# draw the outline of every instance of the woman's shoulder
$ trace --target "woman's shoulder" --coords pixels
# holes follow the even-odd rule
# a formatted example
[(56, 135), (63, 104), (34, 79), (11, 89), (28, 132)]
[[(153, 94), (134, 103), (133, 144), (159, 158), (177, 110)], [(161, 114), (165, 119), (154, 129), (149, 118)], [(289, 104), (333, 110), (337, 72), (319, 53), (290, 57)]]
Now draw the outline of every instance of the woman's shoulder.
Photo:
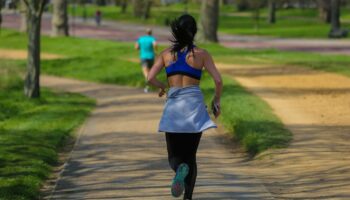
[[(206, 49), (195, 46), (193, 49), (194, 53), (198, 55), (204, 56), (208, 56), (209, 54), (207, 50)], [(169, 47), (165, 49), (160, 53), (163, 57), (166, 56), (164, 57), (168, 56), (172, 56), (173, 55), (172, 48), (173, 47)]]
[(195, 46), (194, 51), (194, 53), (202, 54), (204, 56), (208, 54), (208, 51), (206, 49)]
[(172, 53), (172, 49), (173, 48), (169, 47), (165, 49), (160, 53), (163, 57), (164, 56), (168, 55)]

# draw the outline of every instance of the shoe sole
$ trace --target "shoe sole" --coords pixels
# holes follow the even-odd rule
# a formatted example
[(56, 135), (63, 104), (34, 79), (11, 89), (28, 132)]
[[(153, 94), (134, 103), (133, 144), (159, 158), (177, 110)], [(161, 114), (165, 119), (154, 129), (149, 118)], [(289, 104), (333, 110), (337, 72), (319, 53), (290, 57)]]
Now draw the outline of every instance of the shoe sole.
[(189, 168), (187, 164), (182, 164), (178, 167), (177, 172), (175, 177), (174, 177), (171, 189), (172, 196), (174, 197), (178, 197), (183, 193), (185, 185), (184, 181), (189, 172)]

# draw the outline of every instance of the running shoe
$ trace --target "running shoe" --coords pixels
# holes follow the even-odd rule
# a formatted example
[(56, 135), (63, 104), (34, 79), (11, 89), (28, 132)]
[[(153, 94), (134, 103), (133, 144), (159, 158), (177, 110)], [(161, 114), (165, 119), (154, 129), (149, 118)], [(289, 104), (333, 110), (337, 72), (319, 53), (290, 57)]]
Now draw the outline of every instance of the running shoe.
[(172, 182), (171, 191), (173, 197), (179, 197), (183, 193), (185, 186), (185, 179), (189, 172), (189, 167), (187, 164), (183, 163), (179, 165), (177, 169), (176, 174)]

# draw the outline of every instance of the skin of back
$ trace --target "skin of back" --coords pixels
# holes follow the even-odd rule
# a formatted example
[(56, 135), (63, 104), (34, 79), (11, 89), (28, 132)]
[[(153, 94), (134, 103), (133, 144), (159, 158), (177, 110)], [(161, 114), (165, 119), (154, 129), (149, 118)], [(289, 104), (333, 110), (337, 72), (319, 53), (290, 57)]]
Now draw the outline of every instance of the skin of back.
[[(216, 68), (211, 56), (206, 50), (196, 47), (193, 49), (194, 55), (191, 50), (187, 55), (186, 61), (191, 67), (202, 70), (204, 67), (213, 78), (215, 80), (221, 81), (220, 75)], [(164, 67), (166, 67), (177, 60), (176, 56), (171, 52), (171, 48), (167, 48), (160, 54), (156, 60), (154, 65), (149, 75), (149, 79), (151, 79)], [(186, 76), (178, 74), (168, 77), (168, 83), (170, 87), (184, 87), (192, 85), (199, 85), (200, 81), (196, 79)]]

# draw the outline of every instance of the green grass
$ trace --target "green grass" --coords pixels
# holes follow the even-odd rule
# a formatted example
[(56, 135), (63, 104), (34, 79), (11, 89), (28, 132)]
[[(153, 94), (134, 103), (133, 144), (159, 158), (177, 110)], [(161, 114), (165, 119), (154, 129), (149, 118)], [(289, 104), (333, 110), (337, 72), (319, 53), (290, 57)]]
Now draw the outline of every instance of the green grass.
[[(65, 58), (50, 60), (45, 60), (42, 64), (42, 72), (50, 74), (99, 82), (117, 84), (121, 84), (135, 86), (141, 86), (145, 83), (138, 63), (129, 62), (125, 59), (132, 58), (136, 58), (138, 54), (134, 51), (132, 43), (116, 43), (107, 41), (73, 38), (57, 38), (43, 37), (43, 51), (67, 56)], [(236, 82), (226, 77), (225, 80), (225, 87), (223, 99), (223, 114), (220, 120), (234, 135), (248, 151), (254, 155), (267, 149), (284, 146), (289, 142), (290, 136), (289, 132), (284, 129), (281, 123), (272, 112), (270, 107), (258, 98), (246, 91)], [(334, 72), (350, 77), (350, 58), (346, 56), (326, 55), (322, 55), (309, 53), (287, 52), (282, 52), (275, 50), (259, 50), (259, 51), (225, 48), (219, 45), (211, 44), (200, 45), (212, 53), (216, 62), (233, 64), (252, 65), (267, 64), (273, 66), (277, 66), (292, 65), (298, 67), (307, 67), (320, 70)], [(0, 43), (0, 47), (7, 48), (10, 44), (16, 48), (25, 48), (24, 39), (23, 35), (11, 31), (5, 30), (3, 33), (4, 42)], [(205, 76), (201, 85), (206, 95), (208, 102), (213, 92), (213, 85), (209, 78)], [(159, 78), (165, 81), (165, 76), (161, 73)], [(24, 62), (18, 64), (24, 68)]]
[[(139, 64), (125, 60), (125, 58), (133, 58), (137, 57), (137, 53), (133, 49), (131, 43), (112, 43), (108, 41), (71, 38), (55, 38), (43, 37), (43, 51), (53, 53), (57, 53), (68, 56), (66, 58), (51, 60), (46, 60), (42, 62), (42, 71), (49, 74), (99, 82), (117, 84), (136, 86), (142, 86), (144, 81)], [(223, 103), (223, 111), (221, 120), (225, 127), (232, 132), (237, 139), (252, 155), (263, 151), (267, 149), (281, 147), (287, 145), (291, 137), (289, 132), (283, 128), (282, 124), (272, 112), (271, 108), (265, 103), (257, 97), (244, 90), (238, 83), (226, 77), (222, 105)], [(220, 46), (212, 44), (205, 46), (216, 57), (234, 55), (234, 57), (242, 57), (242, 55), (235, 55), (236, 50), (227, 49)], [(204, 75), (201, 85), (208, 102), (212, 98), (214, 85), (208, 75)], [(12, 44), (22, 40), (23, 35), (17, 34), (9, 31), (4, 34), (6, 42), (0, 46), (6, 47), (7, 42)], [(166, 77), (162, 72), (158, 77), (164, 81)], [(251, 51), (251, 56), (259, 54)], [(18, 65), (24, 67), (23, 62)], [(16, 46), (19, 48), (25, 48), (24, 44), (22, 47)], [(246, 55), (248, 58), (248, 51)]]
[[(277, 12), (277, 23), (272, 25), (267, 23), (267, 9), (261, 9), (261, 17), (259, 23), (259, 29), (255, 29), (256, 25), (252, 17), (252, 11), (241, 12), (237, 12), (235, 6), (221, 6), (220, 10), (219, 31), (223, 33), (245, 35), (252, 35), (269, 36), (287, 38), (327, 38), (330, 29), (330, 25), (323, 22), (318, 18), (318, 13), (317, 9), (279, 9)], [(184, 11), (184, 4), (181, 3), (168, 6), (153, 6), (151, 12), (151, 16), (149, 19), (145, 20), (137, 18), (132, 15), (132, 7), (128, 6), (127, 12), (122, 14), (119, 7), (111, 6), (99, 7), (92, 5), (86, 6), (87, 16), (90, 17), (94, 17), (94, 13), (98, 8), (102, 11), (104, 19), (136, 23), (159, 25), (164, 26), (166, 19), (172, 19), (181, 15)], [(348, 8), (342, 8), (342, 27), (350, 29), (350, 23), (349, 18), (350, 12)], [(188, 8), (188, 12), (198, 19), (200, 9), (198, 4), (189, 4)], [(83, 6), (78, 6), (75, 11), (75, 15), (79, 16), (83, 15)], [(74, 14), (72, 6), (70, 9), (70, 14)]]
[[(274, 115), (269, 105), (254, 95), (247, 91), (234, 80), (227, 76), (223, 76), (224, 86), (222, 100), (222, 114), (220, 121), (230, 132), (234, 134), (234, 138), (253, 156), (268, 149), (286, 147), (286, 146), (292, 138), (291, 133), (287, 130), (285, 128), (279, 118)], [(211, 80), (206, 73), (201, 83), (202, 90), (206, 98), (206, 102), (209, 103), (214, 93), (214, 89)]]
[(31, 100), (24, 97), (23, 92), (23, 81), (19, 76), (23, 71), (22, 62), (12, 61), (0, 60), (0, 161), (0, 200), (15, 200), (38, 199), (39, 195), (39, 190), (44, 182), (49, 176), (53, 166), (58, 162), (58, 152), (64, 145), (68, 138), (73, 137), (72, 133), (83, 121), (94, 105), (94, 101), (80, 95), (65, 93), (54, 93), (46, 89), (42, 89), (41, 99)]

